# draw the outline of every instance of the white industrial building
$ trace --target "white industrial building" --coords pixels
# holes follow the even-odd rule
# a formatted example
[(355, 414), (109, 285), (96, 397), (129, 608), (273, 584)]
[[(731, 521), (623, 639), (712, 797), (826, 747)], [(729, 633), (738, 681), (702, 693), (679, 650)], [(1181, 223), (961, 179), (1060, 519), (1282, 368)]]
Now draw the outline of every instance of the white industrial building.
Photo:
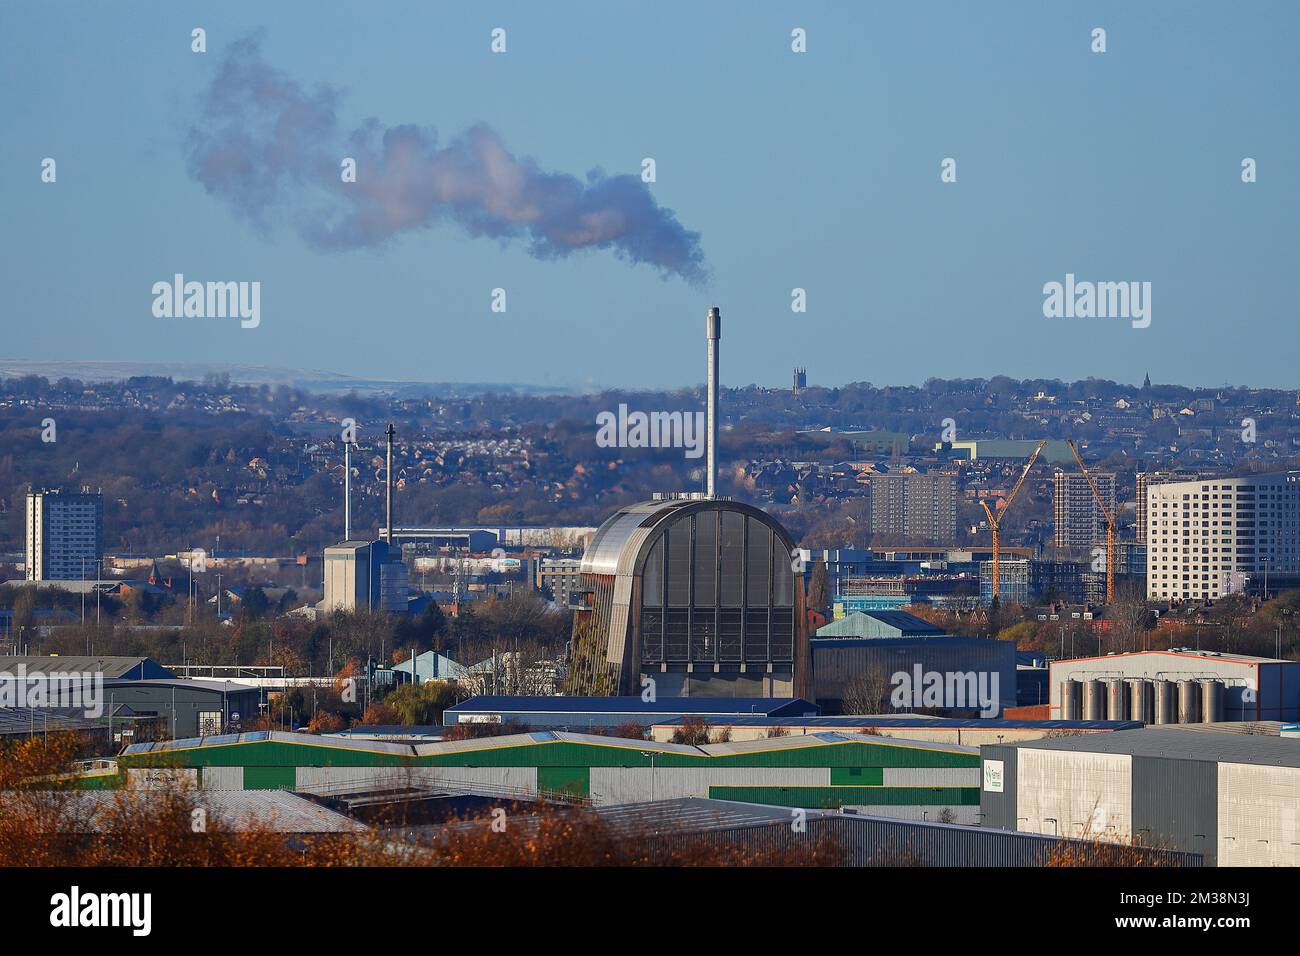
[(1235, 478), (1224, 478), (1147, 485), (1146, 492), (1147, 598), (1153, 600), (1210, 600), (1241, 589), (1247, 581), (1262, 584), (1267, 574), (1292, 577), (1300, 573), (1300, 471)]
[(1050, 717), (1054, 719), (1131, 719), (1150, 724), (1300, 719), (1300, 662), (1207, 651), (1178, 650), (1147, 651), (1054, 661), (1050, 663)]
[(1208, 866), (1300, 866), (1300, 746), (1283, 737), (1158, 727), (982, 747), (981, 819), (984, 826), (1028, 832), (1155, 846), (1203, 854)]

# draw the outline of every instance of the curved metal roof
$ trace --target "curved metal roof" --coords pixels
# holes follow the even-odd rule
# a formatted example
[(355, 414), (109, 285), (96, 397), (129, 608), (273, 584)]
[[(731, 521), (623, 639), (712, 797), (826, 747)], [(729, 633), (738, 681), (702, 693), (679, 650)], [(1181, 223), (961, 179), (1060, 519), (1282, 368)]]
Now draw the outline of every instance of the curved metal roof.
[(789, 536), (776, 520), (758, 508), (723, 498), (673, 498), (640, 502), (621, 509), (604, 522), (596, 532), (584, 553), (580, 569), (581, 573), (604, 575), (631, 574), (632, 565), (641, 549), (653, 532), (668, 518), (705, 510), (724, 510), (738, 512), (758, 519), (774, 529), (790, 545)]
[(684, 499), (668, 499), (642, 502), (621, 509), (603, 523), (593, 537), (589, 546), (585, 549), (580, 570), (584, 573), (612, 575), (618, 573), (619, 560), (633, 541), (638, 546), (644, 541), (650, 530), (671, 513), (692, 502)]

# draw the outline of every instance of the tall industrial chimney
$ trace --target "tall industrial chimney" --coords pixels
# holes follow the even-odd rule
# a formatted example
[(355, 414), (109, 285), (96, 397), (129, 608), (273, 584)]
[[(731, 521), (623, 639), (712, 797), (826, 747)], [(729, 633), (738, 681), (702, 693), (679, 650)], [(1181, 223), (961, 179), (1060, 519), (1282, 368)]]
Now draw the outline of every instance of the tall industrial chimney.
[(707, 382), (707, 478), (706, 492), (709, 498), (715, 497), (715, 488), (717, 465), (718, 427), (718, 345), (721, 334), (721, 313), (719, 308), (711, 307), (708, 312), (706, 324), (708, 369)]
[(386, 509), (386, 541), (391, 549), (393, 537), (393, 447), (395, 432), (394, 424), (390, 422), (386, 430), (387, 442), (386, 477), (387, 492)]
[(345, 442), (345, 482), (344, 486), (345, 504), (345, 526), (344, 541), (351, 541), (351, 510), (350, 487), (350, 442)]

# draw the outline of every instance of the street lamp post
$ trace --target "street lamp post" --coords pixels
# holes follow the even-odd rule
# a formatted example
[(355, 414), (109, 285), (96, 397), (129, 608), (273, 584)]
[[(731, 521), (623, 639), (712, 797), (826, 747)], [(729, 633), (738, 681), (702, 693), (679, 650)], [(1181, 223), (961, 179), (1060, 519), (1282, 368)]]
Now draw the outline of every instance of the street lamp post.
[(642, 756), (649, 758), (650, 764), (652, 788), (652, 801), (653, 803), (656, 799), (655, 753), (650, 751), (641, 751)]

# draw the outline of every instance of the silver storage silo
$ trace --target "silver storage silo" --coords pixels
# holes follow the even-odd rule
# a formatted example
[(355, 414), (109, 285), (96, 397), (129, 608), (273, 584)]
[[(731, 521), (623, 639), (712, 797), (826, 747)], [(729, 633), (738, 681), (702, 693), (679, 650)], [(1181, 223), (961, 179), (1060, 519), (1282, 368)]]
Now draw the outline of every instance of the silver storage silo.
[(1178, 723), (1200, 723), (1200, 706), (1201, 700), (1199, 682), (1191, 679), (1178, 680)]
[(1105, 686), (1100, 679), (1090, 679), (1085, 681), (1083, 693), (1084, 697), (1083, 720), (1105, 720)]
[(1177, 723), (1177, 707), (1176, 688), (1173, 682), (1165, 679), (1155, 679), (1154, 684), (1154, 700), (1155, 704), (1154, 723), (1157, 725)]
[(1061, 683), (1061, 697), (1060, 718), (1064, 720), (1079, 720), (1082, 710), (1082, 682), (1072, 679), (1067, 679)]
[(1223, 681), (1215, 679), (1206, 679), (1201, 681), (1201, 719), (1206, 722), (1222, 722), (1226, 720), (1225, 685)]
[(1143, 722), (1148, 725), (1154, 723), (1154, 687), (1151, 680), (1139, 678), (1129, 680), (1129, 719)]
[(1129, 685), (1121, 678), (1110, 678), (1105, 681), (1106, 691), (1106, 719), (1113, 721), (1122, 721), (1127, 719)]

